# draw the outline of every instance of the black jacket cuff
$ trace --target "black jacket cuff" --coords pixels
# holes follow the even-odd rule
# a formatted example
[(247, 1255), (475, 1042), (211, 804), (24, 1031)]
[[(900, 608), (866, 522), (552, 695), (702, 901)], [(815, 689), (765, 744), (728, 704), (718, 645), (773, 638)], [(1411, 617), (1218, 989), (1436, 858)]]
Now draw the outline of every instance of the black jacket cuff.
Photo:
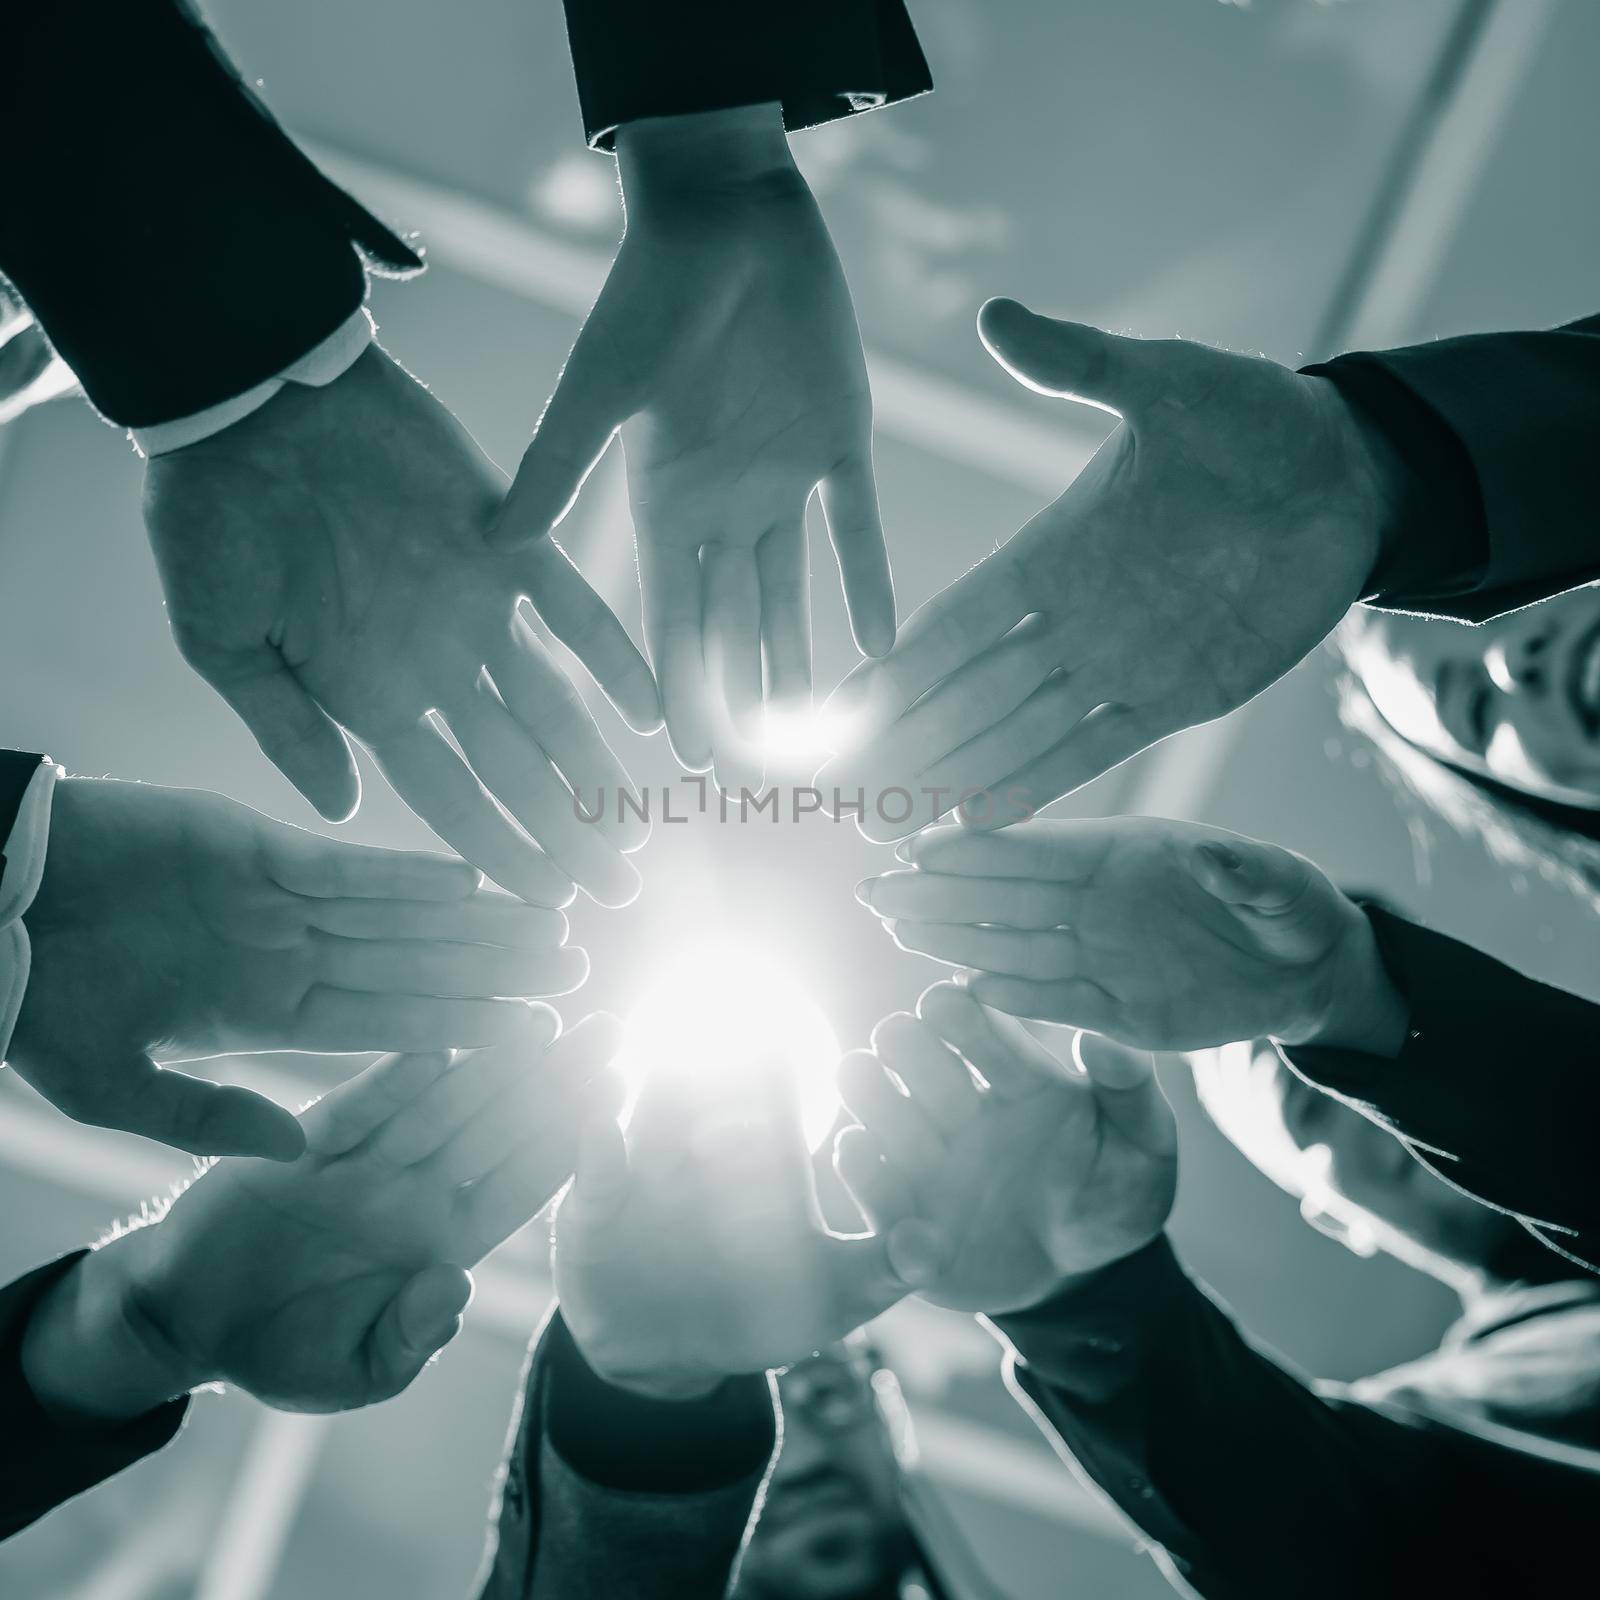
[(682, 1402), (659, 1402), (607, 1384), (588, 1366), (559, 1313), (546, 1330), (548, 1368), (543, 1387), (545, 1433), (558, 1454), (581, 1477), (610, 1490), (662, 1494), (697, 1494), (731, 1486), (761, 1473), (772, 1453), (776, 1437), (775, 1411), (768, 1379), (757, 1375), (729, 1378), (705, 1398)]
[(36, 1270), (0, 1289), (0, 1441), (0, 1540), (19, 1530), (64, 1501), (88, 1489), (169, 1443), (183, 1425), (188, 1399), (175, 1400), (116, 1427), (103, 1430), (70, 1427), (54, 1419), (39, 1404), (22, 1373), (21, 1350), (28, 1323), (41, 1298), (88, 1252), (80, 1250)]
[(792, 131), (925, 93), (932, 87), (930, 72), (902, 0), (812, 0), (807, 5), (750, 4), (748, 0), (695, 0), (684, 6), (657, 0), (566, 0), (567, 23), (586, 137), (597, 148), (610, 149), (618, 125), (647, 117), (674, 116), (776, 101), (783, 104), (785, 126)]

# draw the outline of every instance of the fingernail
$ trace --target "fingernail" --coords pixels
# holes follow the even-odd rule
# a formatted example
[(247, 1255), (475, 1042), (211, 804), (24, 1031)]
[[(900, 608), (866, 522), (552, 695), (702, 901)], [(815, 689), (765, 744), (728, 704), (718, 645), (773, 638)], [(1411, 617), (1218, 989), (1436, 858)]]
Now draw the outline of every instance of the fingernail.
[(901, 841), (896, 847), (894, 853), (897, 859), (908, 865), (912, 864), (913, 859), (912, 850), (918, 836), (914, 836)]
[(1198, 846), (1199, 852), (1216, 866), (1226, 872), (1237, 872), (1242, 865), (1242, 858), (1231, 848), (1218, 842), (1208, 841)]
[(855, 898), (864, 906), (871, 908), (873, 904), (873, 892), (876, 879), (869, 876), (859, 881), (854, 888)]

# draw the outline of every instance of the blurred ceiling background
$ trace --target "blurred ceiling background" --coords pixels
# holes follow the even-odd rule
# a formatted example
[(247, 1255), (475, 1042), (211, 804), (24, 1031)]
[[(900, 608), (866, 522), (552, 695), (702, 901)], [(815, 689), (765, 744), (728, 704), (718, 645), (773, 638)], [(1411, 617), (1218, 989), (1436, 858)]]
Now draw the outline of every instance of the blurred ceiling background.
[[(1118, 330), (1199, 338), (1299, 363), (1344, 347), (1567, 319), (1594, 310), (1600, 263), (1599, 7), (1586, 0), (1254, 0), (910, 0), (938, 85), (934, 96), (796, 139), (844, 257), (874, 362), (883, 509), (904, 613), (940, 589), (1063, 487), (1110, 425), (1107, 417), (1021, 392), (985, 355), (971, 328), (977, 305), (994, 292)], [(421, 281), (375, 289), (382, 338), (458, 412), (502, 465), (514, 465), (621, 227), (611, 162), (584, 149), (556, 0), (211, 0), (207, 15), (280, 118), (394, 226), (419, 231), (432, 265)], [(486, 1266), (465, 1336), (401, 1401), (336, 1421), (275, 1416), (236, 1396), (202, 1398), (181, 1444), (0, 1547), (0, 1595), (57, 1600), (403, 1600), (468, 1593), (523, 1344), (547, 1297), (536, 1227)], [(41, 408), (0, 433), (0, 671), (9, 687), (4, 743), (48, 750), (72, 770), (215, 788), (308, 828), (322, 825), (173, 651), (138, 518), (138, 461), (79, 401)], [(1072, 799), (1074, 810), (1186, 814), (1284, 842), (1512, 961), (1596, 996), (1593, 922), (1545, 882), (1506, 881), (1474, 844), (1417, 827), (1336, 722), (1331, 663), (1318, 655), (1232, 720), (1175, 739)], [(722, 825), (713, 817), (658, 830), (641, 861), (648, 887), (627, 914), (574, 907), (574, 938), (591, 949), (595, 977), (563, 1010), (627, 1009), (658, 953), (702, 929), (732, 925), (794, 966), (849, 1047), (885, 1012), (910, 1005), (938, 970), (892, 948), (848, 893), (886, 854), (832, 823)], [(910, 1392), (929, 1470), (1008, 1594), (1143, 1597), (1168, 1592), (1119, 1519), (1054, 1461), (998, 1386), (996, 1348), (970, 1322), (907, 1308), (887, 1318), (882, 1337)], [(1177, 1235), (1186, 1257), (1262, 1338), (1309, 1372), (1348, 1377), (1424, 1349), (1450, 1316), (1446, 1296), (1398, 1266), (1352, 1259), (1310, 1230), (1198, 1115), (1180, 1067), (1168, 1065), (1186, 1143)], [(13, 1220), (0, 1247), (5, 1277), (85, 1239), (184, 1171), (156, 1147), (76, 1129), (8, 1077), (0, 1081), (0, 1196)], [(562, 540), (636, 626), (629, 529), (614, 458), (594, 477)], [(818, 555), (815, 602), (819, 689), (855, 660), (829, 559)], [(385, 843), (430, 843), (372, 772), (349, 837)], [(237, 1068), (292, 1101), (352, 1067), (281, 1055)], [(636, 740), (603, 705), (598, 714), (643, 782), (673, 781), (664, 741)]]

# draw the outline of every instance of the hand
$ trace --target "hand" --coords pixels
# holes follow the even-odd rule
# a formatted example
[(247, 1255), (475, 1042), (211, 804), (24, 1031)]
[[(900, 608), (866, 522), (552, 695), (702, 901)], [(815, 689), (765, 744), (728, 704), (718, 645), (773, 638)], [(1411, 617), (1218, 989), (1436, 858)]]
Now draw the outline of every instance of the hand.
[(1037, 1303), (1072, 1275), (1097, 1270), (1137, 1250), (1160, 1233), (1172, 1206), (1176, 1177), (1176, 1127), (1147, 1056), (1084, 1034), (1074, 1043), (1079, 1072), (1070, 1070), (1019, 1025), (988, 1011), (955, 985), (942, 983), (923, 994), (917, 1018), (902, 1012), (880, 1023), (873, 1036), (874, 1053), (856, 1052), (841, 1065), (840, 1090), (861, 1126), (843, 1130), (835, 1146), (836, 1169), (875, 1228), (889, 1235), (891, 1259), (923, 1298), (955, 1310), (997, 1314)]
[(577, 1129), (587, 1113), (617, 1104), (621, 1088), (605, 1068), (616, 1042), (609, 1018), (591, 1018), (551, 1045), (558, 1021), (540, 1007), (517, 1043), (450, 1060), (448, 1052), (387, 1057), (304, 1112), (307, 1152), (291, 1166), (225, 1160), (184, 1191), (160, 1221), (117, 1240), (79, 1264), (95, 1270), (34, 1316), (24, 1346), (24, 1369), (35, 1392), (49, 1408), (101, 1417), (134, 1414), (203, 1382), (228, 1381), (281, 1410), (335, 1411), (371, 1404), (400, 1392), (454, 1332), (472, 1290), (468, 1268), (540, 1210), (569, 1174)]
[(883, 1240), (832, 1235), (820, 1220), (793, 1087), (772, 1063), (753, 1060), (736, 1084), (717, 1092), (658, 1073), (644, 1086), (624, 1138), (610, 1118), (594, 1119), (583, 1134), (574, 1185), (557, 1210), (552, 1268), (564, 1319), (589, 1366), (608, 1382), (654, 1398), (684, 1399), (708, 1392), (727, 1376), (782, 1367), (844, 1336), (907, 1292), (888, 1270)]
[(1199, 824), (1136, 817), (1027, 823), (992, 835), (949, 826), (918, 837), (905, 848), (915, 870), (868, 880), (860, 892), (902, 947), (971, 971), (970, 991), (983, 1003), (1018, 1016), (1071, 1023), (1146, 1049), (1186, 1050), (1260, 1037), (1394, 1053), (1405, 1036), (1406, 1006), (1385, 972), (1366, 916), (1309, 861), (1292, 852)]
[(1363, 427), (1329, 381), (1183, 341), (1137, 341), (1034, 315), (1014, 302), (993, 300), (981, 313), (980, 330), (991, 351), (1024, 385), (1118, 411), (1125, 420), (1058, 501), (911, 618), (890, 656), (857, 669), (831, 703), (852, 732), (855, 750), (825, 770), (830, 784), (945, 792), (898, 827), (866, 812), (861, 826), (877, 839), (911, 833), (971, 794), (970, 820), (996, 826), (1028, 816), (1174, 731), (1221, 716), (1272, 684), (1321, 640), (1360, 595), (1376, 561), (1403, 469)]
[[(289, 384), (263, 408), (214, 436), (148, 463), (144, 511), (180, 651), (245, 721), (267, 755), (324, 816), (338, 820), (355, 809), (360, 787), (345, 731), (365, 743), (400, 797), (450, 846), (510, 892), (536, 904), (565, 905), (575, 880), (604, 904), (624, 904), (638, 892), (638, 874), (621, 853), (644, 842), (644, 823), (619, 823), (616, 803), (592, 826), (577, 818), (573, 794), (612, 800), (628, 780), (575, 692), (517, 608), (526, 596), (637, 728), (659, 724), (650, 671), (619, 624), (552, 541), (513, 558), (487, 549), (482, 535), (502, 499), (504, 480), (452, 415), (376, 346), (324, 389)], [(466, 756), (463, 762), (440, 731), (445, 724)]]
[(563, 914), (477, 889), (478, 873), (454, 858), (339, 843), (278, 823), (221, 796), (106, 780), (66, 779), (55, 786), (44, 875), (25, 919), (33, 960), (10, 1055), (16, 1071), (69, 1116), (157, 1139), (200, 1154), (251, 1154), (294, 1160), (304, 1143), (294, 1116), (259, 1095), (158, 1069), (154, 1061), (186, 1061), (237, 1051), (296, 1050), (339, 1052), (483, 1045), (524, 1036), (528, 1008), (511, 997), (567, 992), (587, 976), (585, 953), (566, 946)]
[(870, 391), (851, 299), (825, 224), (788, 151), (777, 105), (630, 123), (618, 130), (617, 150), (629, 221), (620, 250), (522, 462), (494, 537), (507, 542), (539, 540), (564, 514), (613, 433), (622, 426), (642, 585), (645, 631), (674, 750), (685, 766), (700, 771), (713, 762), (725, 784), (750, 775), (752, 721), (766, 699), (808, 698), (811, 669), (806, 504), (819, 483), (857, 643), (867, 654), (882, 654), (894, 640), (894, 605), (872, 468)]

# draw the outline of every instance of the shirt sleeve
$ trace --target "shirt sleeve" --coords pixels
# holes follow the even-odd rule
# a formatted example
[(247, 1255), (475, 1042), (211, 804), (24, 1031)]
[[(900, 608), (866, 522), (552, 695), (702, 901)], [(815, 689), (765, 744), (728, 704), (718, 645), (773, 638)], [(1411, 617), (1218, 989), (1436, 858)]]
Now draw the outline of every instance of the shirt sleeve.
[(618, 125), (647, 117), (673, 116), (775, 101), (783, 103), (785, 126), (792, 131), (926, 93), (932, 86), (927, 63), (902, 0), (627, 0), (565, 0), (568, 33), (587, 140), (598, 149), (610, 149)]
[(1491, 1446), (1413, 1413), (1357, 1404), (1335, 1385), (1312, 1385), (1243, 1337), (1224, 1308), (1186, 1276), (1164, 1238), (1029, 1310), (996, 1319), (995, 1328), (1009, 1347), (1006, 1381), (1073, 1466), (1112, 1499), (1156, 1547), (1158, 1559), (1209, 1600), (1345, 1600), (1431, 1593), (1478, 1597), (1516, 1592), (1525, 1576), (1525, 1538), (1505, 1532), (1542, 1524), (1564, 1504), (1573, 1515), (1595, 1495), (1594, 1475)]
[(730, 1379), (704, 1399), (674, 1404), (653, 1401), (607, 1385), (587, 1366), (557, 1310), (534, 1343), (499, 1485), (480, 1600), (612, 1600), (623, 1594), (634, 1600), (716, 1599), (726, 1590), (776, 1439), (776, 1405), (767, 1379), (755, 1376)]
[(1411, 472), (1397, 531), (1372, 579), (1371, 604), (1479, 622), (1600, 578), (1600, 541), (1593, 510), (1600, 488), (1592, 442), (1600, 435), (1600, 319), (1597, 315), (1551, 330), (1474, 335), (1382, 352), (1356, 352), (1304, 370), (1329, 379), (1381, 429)]
[(187, 1412), (188, 1399), (170, 1402), (113, 1429), (73, 1428), (53, 1419), (37, 1402), (22, 1372), (21, 1348), (28, 1321), (43, 1296), (88, 1252), (80, 1251), (40, 1268), (0, 1289), (0, 1442), (0, 1540), (7, 1538), (54, 1508), (165, 1446), (179, 1432)]
[(1600, 1269), (1600, 1187), (1595, 1182), (1594, 1129), (1600, 1126), (1600, 1006), (1527, 977), (1471, 947), (1372, 906), (1364, 907), (1385, 964), (1410, 1008), (1407, 1039), (1394, 1059), (1320, 1047), (1279, 1047), (1288, 1065), (1313, 1085), (1342, 1097), (1395, 1133), (1440, 1177), (1489, 1204), (1517, 1215), (1549, 1244), (1583, 1264)]

